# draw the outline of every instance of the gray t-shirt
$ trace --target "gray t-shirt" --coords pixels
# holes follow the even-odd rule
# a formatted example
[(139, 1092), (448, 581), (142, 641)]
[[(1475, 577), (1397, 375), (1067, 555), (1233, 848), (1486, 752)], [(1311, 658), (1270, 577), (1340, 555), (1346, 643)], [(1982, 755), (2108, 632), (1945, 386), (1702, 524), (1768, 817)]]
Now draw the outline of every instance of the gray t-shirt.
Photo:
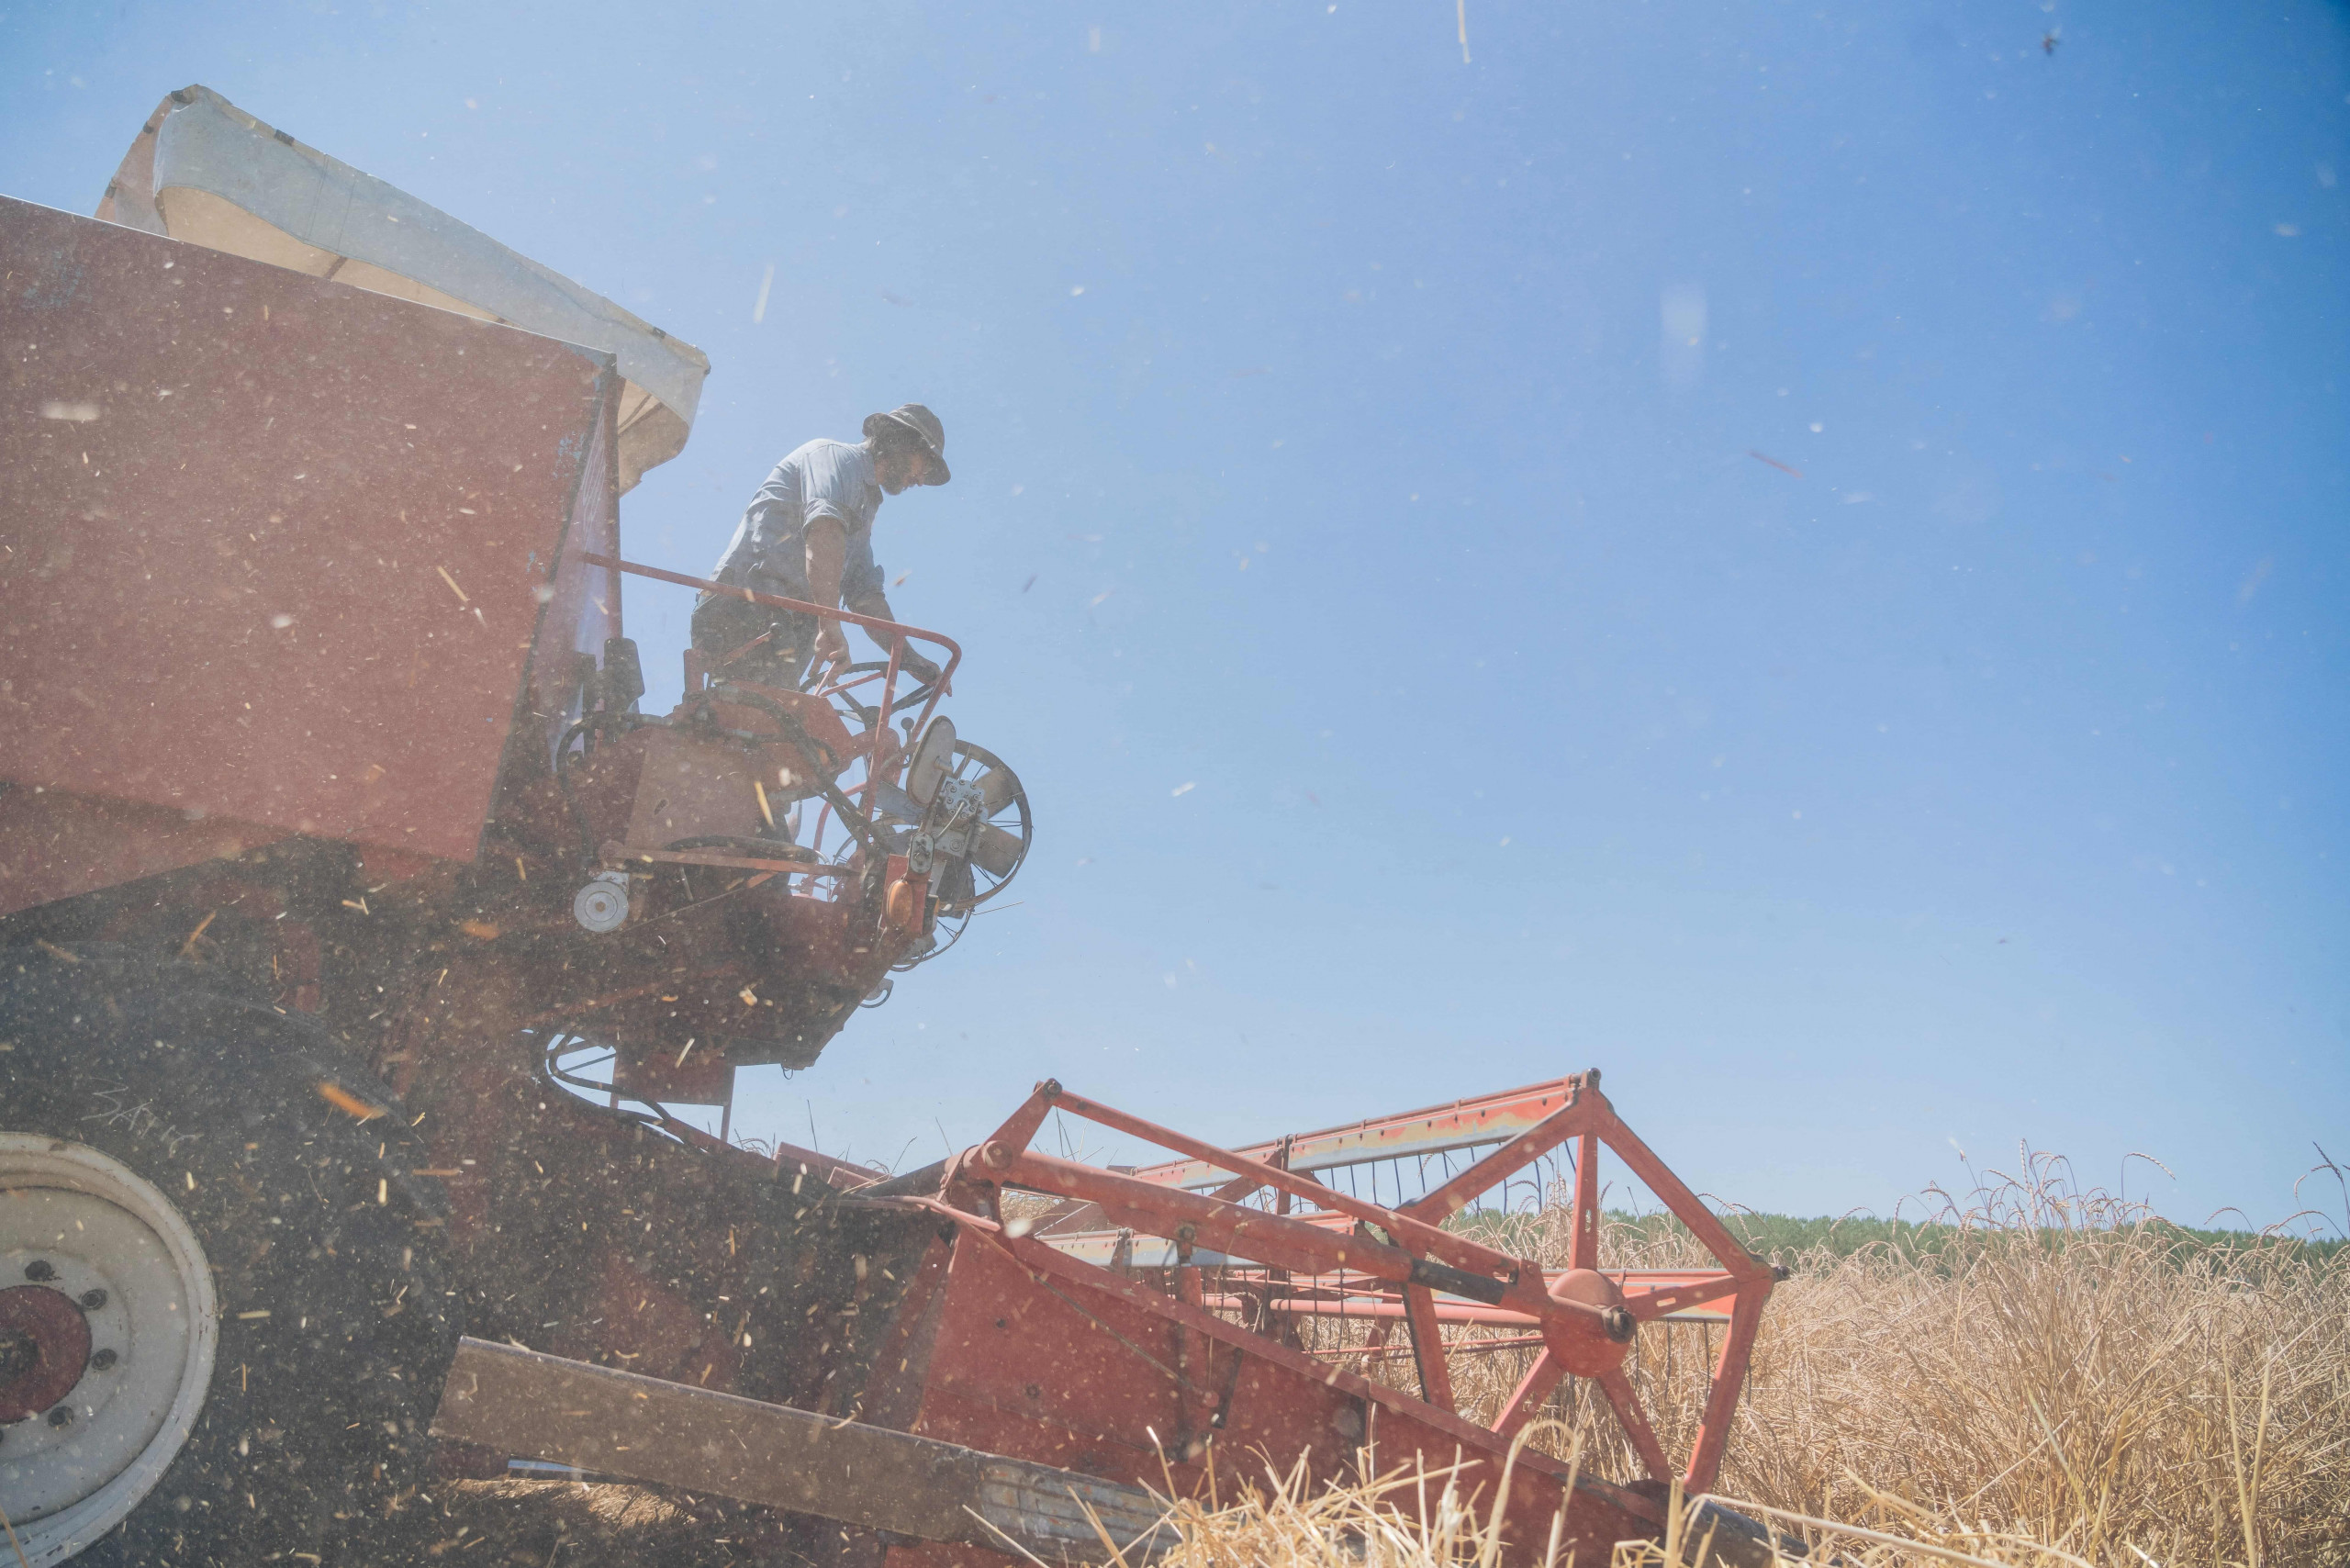
[(883, 573), (872, 554), (871, 531), (883, 494), (865, 447), (820, 438), (795, 450), (779, 463), (755, 494), (712, 575), (720, 583), (804, 600), (813, 599), (806, 570), (805, 528), (811, 518), (831, 517), (838, 521), (845, 533), (840, 599), (846, 606), (883, 588)]

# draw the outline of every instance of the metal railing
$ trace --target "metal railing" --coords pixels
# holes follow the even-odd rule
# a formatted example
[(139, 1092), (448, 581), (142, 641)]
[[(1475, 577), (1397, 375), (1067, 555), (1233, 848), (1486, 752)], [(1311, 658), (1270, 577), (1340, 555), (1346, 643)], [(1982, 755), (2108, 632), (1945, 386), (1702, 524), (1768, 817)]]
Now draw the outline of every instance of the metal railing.
[[(917, 733), (931, 720), (963, 656), (959, 644), (945, 634), (904, 623), (730, 585), (595, 553), (582, 552), (574, 558), (588, 564), (769, 608), (858, 626), (888, 648), (887, 666), (880, 674), (881, 689), (871, 726), (867, 780), (850, 794), (863, 793), (863, 812), (869, 822), (879, 812), (875, 780), (894, 773), (893, 761), (900, 754), (890, 729), (905, 654), (914, 640), (934, 644), (946, 653), (938, 678), (931, 686), (913, 725)], [(828, 700), (868, 682), (874, 677), (867, 671), (850, 680), (830, 675), (808, 694)], [(862, 711), (864, 707), (852, 697), (845, 700)]]

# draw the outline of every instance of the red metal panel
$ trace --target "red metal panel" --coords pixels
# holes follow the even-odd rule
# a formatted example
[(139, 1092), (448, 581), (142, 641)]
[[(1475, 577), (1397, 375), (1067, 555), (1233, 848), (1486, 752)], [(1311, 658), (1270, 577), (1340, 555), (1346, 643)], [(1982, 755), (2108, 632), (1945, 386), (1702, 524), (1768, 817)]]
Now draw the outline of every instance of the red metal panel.
[[(487, 323), (3, 197), (0, 204), (0, 710), (10, 779), (446, 857), (473, 856), (518, 707), (554, 562), (574, 513), (610, 548), (611, 374), (607, 357)], [(550, 633), (568, 654), (617, 616), (610, 572), (563, 581)]]
[(209, 860), (229, 858), (285, 837), (285, 832), (218, 817), (192, 822), (180, 811), (56, 790), (17, 788), (0, 791), (0, 915)]
[[(1315, 1482), (1460, 1466), (1460, 1491), (1477, 1495), (1481, 1516), (1499, 1487), (1507, 1445), (1472, 1424), (1337, 1367), (1321, 1365), (1238, 1327), (1020, 1240), (996, 1241), (967, 1221), (957, 1238), (912, 1431), (1183, 1495), (1204, 1494), (1211, 1440), (1226, 1478), (1265, 1463), (1283, 1472), (1302, 1458)], [(1566, 1506), (1561, 1561), (1586, 1568), (1606, 1562), (1614, 1540), (1650, 1531), (1649, 1509), (1626, 1493), (1585, 1475), (1572, 1496), (1561, 1491), (1567, 1466), (1540, 1450), (1524, 1450), (1512, 1469), (1503, 1539), (1505, 1562), (1538, 1562), (1554, 1513)], [(1179, 1349), (1178, 1321), (1199, 1338), (1187, 1358)], [(1181, 1369), (1192, 1380), (1192, 1397), (1182, 1397), (1175, 1378)], [(1408, 1487), (1392, 1499), (1408, 1513), (1416, 1500)]]

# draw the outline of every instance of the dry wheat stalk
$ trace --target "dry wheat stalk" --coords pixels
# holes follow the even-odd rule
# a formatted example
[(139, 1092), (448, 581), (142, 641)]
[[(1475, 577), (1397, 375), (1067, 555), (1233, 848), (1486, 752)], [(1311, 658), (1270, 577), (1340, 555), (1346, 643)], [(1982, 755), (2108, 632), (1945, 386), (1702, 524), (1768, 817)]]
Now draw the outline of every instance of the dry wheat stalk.
[[(2025, 1151), (2017, 1176), (1988, 1175), (1968, 1194), (1929, 1193), (1948, 1240), (1933, 1251), (1883, 1245), (1841, 1259), (1821, 1249), (1798, 1258), (1768, 1311), (1720, 1490), (1795, 1520), (1837, 1519), (1991, 1562), (2145, 1568), (2350, 1564), (2350, 1258), (2316, 1255), (2280, 1238), (2188, 1250), (2142, 1206), (2073, 1185), (2064, 1161)], [(1371, 1500), (1339, 1490), (1314, 1499), (1280, 1494), (1186, 1522), (1202, 1544), (1197, 1562), (1337, 1562), (1344, 1552), (1327, 1540), (1274, 1547), (1281, 1530), (1362, 1529)], [(1643, 1328), (1632, 1366), (1669, 1452), (1686, 1453), (1720, 1333), (1687, 1324)], [(1571, 1382), (1545, 1413), (1558, 1424), (1553, 1452), (1576, 1445), (1594, 1473), (1626, 1478), (1638, 1473), (1603, 1402)], [(1706, 1262), (1686, 1234), (1617, 1216), (1602, 1239), (1606, 1266), (1676, 1268)], [(1463, 1413), (1490, 1421), (1533, 1355), (1516, 1350), (1454, 1358), (1453, 1382)], [(1454, 1563), (1474, 1532), (1442, 1525), (1377, 1537), (1396, 1563)], [(1557, 1204), (1522, 1220), (1513, 1244), (1563, 1263), (1571, 1215)], [(1898, 1549), (1803, 1525), (1802, 1532), (1854, 1564), (1902, 1562)], [(1367, 1325), (1310, 1323), (1318, 1349), (1364, 1343)], [(1349, 1359), (1368, 1375), (1411, 1387), (1409, 1359)]]

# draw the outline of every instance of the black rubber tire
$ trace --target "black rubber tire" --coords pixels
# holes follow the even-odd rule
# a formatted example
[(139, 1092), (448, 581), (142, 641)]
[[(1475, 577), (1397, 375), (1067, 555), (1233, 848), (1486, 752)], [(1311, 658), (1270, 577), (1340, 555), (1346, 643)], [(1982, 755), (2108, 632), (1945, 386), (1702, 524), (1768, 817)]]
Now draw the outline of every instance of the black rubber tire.
[[(428, 1430), (459, 1330), (441, 1243), (442, 1194), (435, 1180), (412, 1176), (423, 1151), (379, 1081), (341, 1058), (316, 1022), (205, 989), (219, 976), (187, 967), (86, 951), (73, 963), (38, 948), (0, 949), (0, 1129), (68, 1138), (113, 1156), (170, 1196), (203, 1244), (218, 1296), (220, 1340), (208, 1394), (185, 1447), (123, 1524), (78, 1555), (76, 1562), (182, 1568), (308, 1560), (330, 1564), (413, 1561), (432, 1529)], [(364, 1119), (335, 1104), (320, 1085), (384, 1114)]]

